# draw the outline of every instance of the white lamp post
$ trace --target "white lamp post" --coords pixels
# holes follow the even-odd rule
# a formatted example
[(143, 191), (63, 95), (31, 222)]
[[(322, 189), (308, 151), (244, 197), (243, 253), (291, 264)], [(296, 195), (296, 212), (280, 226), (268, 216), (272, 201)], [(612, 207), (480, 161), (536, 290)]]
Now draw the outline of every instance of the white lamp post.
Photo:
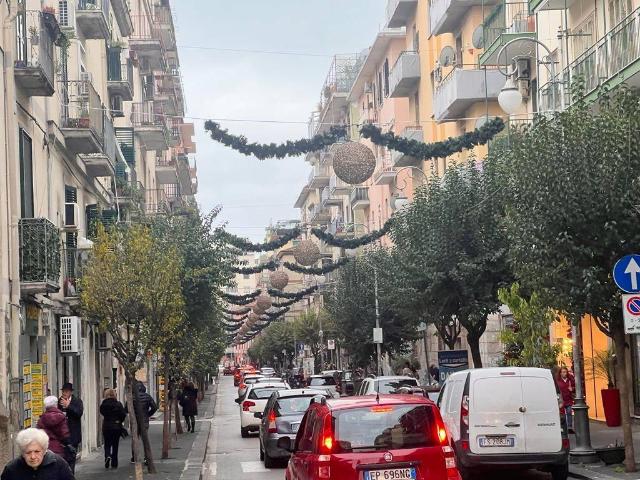
[(498, 96), (498, 103), (504, 112), (510, 115), (517, 113), (523, 101), (523, 96), (515, 84), (510, 76), (508, 76), (504, 86)]

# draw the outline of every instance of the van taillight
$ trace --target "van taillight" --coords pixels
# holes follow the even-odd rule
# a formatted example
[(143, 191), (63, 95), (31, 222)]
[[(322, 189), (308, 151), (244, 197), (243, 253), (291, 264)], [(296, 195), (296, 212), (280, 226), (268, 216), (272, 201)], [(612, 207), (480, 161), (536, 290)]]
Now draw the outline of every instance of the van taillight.
[(323, 427), (321, 436), (320, 441), (320, 449), (321, 453), (325, 454), (329, 454), (332, 452), (334, 443), (332, 423), (332, 418), (331, 414), (327, 414), (323, 421)]
[(275, 411), (271, 410), (268, 416), (268, 433), (277, 433), (276, 418)]
[(462, 398), (461, 405), (461, 420), (464, 426), (468, 427), (469, 425), (469, 399), (468, 395), (464, 395)]
[(562, 441), (562, 449), (565, 450), (569, 450), (570, 448), (570, 442), (569, 438), (563, 438)]
[(245, 412), (249, 411), (249, 408), (255, 406), (255, 403), (247, 400), (242, 403), (242, 408)]
[(447, 474), (447, 478), (453, 478), (458, 479), (459, 477), (453, 448), (447, 445), (442, 447), (443, 452), (445, 461), (445, 466)]

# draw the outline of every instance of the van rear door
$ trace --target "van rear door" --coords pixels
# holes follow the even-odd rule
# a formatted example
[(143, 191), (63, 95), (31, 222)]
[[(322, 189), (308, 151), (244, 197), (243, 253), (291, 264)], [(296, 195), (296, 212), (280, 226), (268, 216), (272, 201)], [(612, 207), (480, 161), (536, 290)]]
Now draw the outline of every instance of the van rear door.
[(524, 415), (522, 411), (524, 405), (521, 379), (518, 369), (509, 369), (488, 375), (471, 373), (471, 382), (469, 390), (469, 441), (471, 453), (480, 454), (499, 454), (522, 453), (526, 452), (525, 441), (525, 426)]
[(562, 447), (562, 436), (557, 397), (554, 383), (550, 372), (544, 372), (539, 376), (528, 376), (525, 370), (522, 382), (524, 405), (526, 409), (524, 416), (526, 440), (526, 453), (540, 453), (559, 452)]

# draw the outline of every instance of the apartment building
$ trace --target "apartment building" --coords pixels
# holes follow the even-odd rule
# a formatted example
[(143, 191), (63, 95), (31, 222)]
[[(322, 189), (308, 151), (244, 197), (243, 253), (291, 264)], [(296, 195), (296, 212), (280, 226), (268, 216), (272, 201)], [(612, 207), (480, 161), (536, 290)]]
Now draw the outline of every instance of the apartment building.
[[(0, 189), (0, 315), (0, 335), (7, 341), (0, 343), (0, 431), (0, 464), (12, 455), (11, 433), (35, 423), (42, 410), (42, 396), (57, 393), (64, 382), (70, 381), (85, 404), (82, 453), (100, 445), (98, 405), (105, 387), (123, 387), (122, 372), (110, 352), (110, 339), (98, 331), (96, 320), (81, 317), (78, 308), (83, 263), (92, 245), (96, 223), (134, 222), (145, 215), (164, 214), (193, 204), (197, 186), (192, 125), (183, 122), (185, 102), (169, 1), (143, 0), (20, 0), (0, 4), (0, 20), (4, 26), (0, 42), (3, 69), (0, 78), (0, 146), (0, 176), (5, 184)], [(153, 394), (158, 389), (152, 358), (139, 376)]]

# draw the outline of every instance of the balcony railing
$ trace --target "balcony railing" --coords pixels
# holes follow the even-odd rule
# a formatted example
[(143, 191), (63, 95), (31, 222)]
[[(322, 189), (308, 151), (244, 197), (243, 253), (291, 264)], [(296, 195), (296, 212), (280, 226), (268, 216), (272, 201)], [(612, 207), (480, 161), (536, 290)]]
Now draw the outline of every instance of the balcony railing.
[(133, 64), (130, 60), (126, 62), (121, 62), (121, 49), (117, 48), (110, 48), (108, 51), (108, 67), (107, 78), (108, 82), (114, 82), (126, 84), (131, 92), (133, 92)]
[(63, 290), (65, 298), (79, 298), (82, 287), (82, 277), (91, 251), (87, 249), (67, 248), (62, 251), (63, 265)]
[(167, 6), (157, 5), (154, 8), (154, 23), (159, 27), (165, 47), (170, 50), (174, 50), (176, 45), (175, 32), (171, 9)]
[(354, 187), (351, 192), (350, 197), (350, 202), (353, 209), (362, 209), (368, 207), (370, 203), (368, 193), (369, 187)]
[(421, 77), (420, 66), (420, 61), (418, 52), (412, 51), (403, 51), (396, 61), (391, 71), (389, 78), (389, 97), (406, 97), (415, 92)]
[(133, 24), (132, 24), (130, 3), (129, 0), (111, 0), (111, 5), (122, 36), (125, 37), (129, 37), (133, 30)]
[(25, 293), (36, 293), (57, 292), (60, 286), (61, 255), (59, 229), (46, 218), (21, 218), (19, 222), (20, 252), (20, 272), (21, 290)]
[[(520, 37), (535, 37), (535, 16), (530, 14), (527, 2), (515, 2), (511, 3), (505, 1), (495, 6), (484, 19), (483, 24), (484, 44), (485, 50), (479, 59), (480, 65), (491, 65), (504, 64), (505, 58), (498, 59), (497, 54), (503, 45), (513, 39)], [(530, 53), (532, 46), (530, 42), (526, 42), (521, 45), (517, 43), (511, 46), (508, 53), (512, 59), (520, 54)]]
[(29, 96), (51, 96), (54, 92), (54, 43), (60, 35), (60, 30), (56, 18), (53, 14), (37, 11), (19, 11), (16, 18), (17, 28), (17, 44), (16, 59), (14, 64), (16, 81)]
[(109, 16), (110, 4), (109, 0), (77, 0), (77, 8), (75, 13), (78, 26), (82, 31), (85, 37), (89, 39), (105, 39), (109, 38)]
[(89, 129), (102, 141), (104, 134), (104, 119), (102, 102), (98, 94), (89, 80), (72, 80), (63, 82), (66, 95), (68, 96), (68, 103), (62, 105), (62, 128)]
[(358, 54), (352, 55), (338, 55), (334, 56), (329, 72), (325, 80), (322, 90), (320, 105), (322, 111), (324, 111), (333, 98), (334, 94), (347, 94), (351, 89), (356, 79), (365, 57)]
[[(541, 107), (548, 110), (560, 108), (560, 103), (564, 96), (565, 104), (570, 104), (572, 100), (570, 97), (571, 87), (580, 77), (584, 83), (584, 94), (588, 95), (594, 91), (603, 84), (609, 82), (611, 88), (627, 80), (631, 75), (627, 72), (629, 67), (640, 62), (640, 8), (638, 8), (609, 31), (599, 40), (571, 63), (559, 76), (561, 81), (555, 81), (555, 105), (553, 105), (553, 91), (550, 82), (541, 87)], [(558, 86), (561, 82), (563, 87)]]

